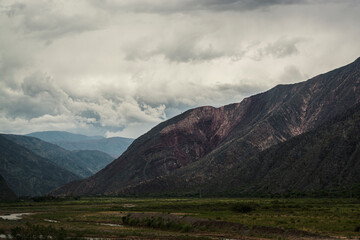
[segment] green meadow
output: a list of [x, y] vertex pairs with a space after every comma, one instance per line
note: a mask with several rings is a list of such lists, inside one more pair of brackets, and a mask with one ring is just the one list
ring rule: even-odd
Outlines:
[[54, 239], [106, 238], [111, 239], [251, 239], [327, 239], [331, 238], [358, 239], [360, 235], [360, 199], [323, 198], [309, 199], [277, 199], [223, 198], [201, 199], [197, 198], [128, 198], [94, 197], [82, 197], [74, 199], [31, 199], [10, 203], [0, 203], [0, 215], [6, 215], [16, 213], [32, 213], [24, 216], [19, 220], [5, 220], [0, 217], [0, 234], [4, 238], [8, 235], [20, 239], [38, 239], [28, 237], [37, 235], [50, 236]]

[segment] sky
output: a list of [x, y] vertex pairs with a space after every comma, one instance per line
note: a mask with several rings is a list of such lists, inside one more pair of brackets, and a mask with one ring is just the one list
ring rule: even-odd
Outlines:
[[24, 134], [37, 131], [58, 130], [88, 135], [117, 136], [137, 138], [161, 122], [194, 107], [209, 105], [217, 107], [240, 101], [245, 97], [267, 90], [279, 84], [292, 84], [345, 65], [360, 57], [360, 0], [315, 0], [311, 1], [273, 0], [113, 0], [26, 0], [22, 1], [0, 0], [0, 133]]

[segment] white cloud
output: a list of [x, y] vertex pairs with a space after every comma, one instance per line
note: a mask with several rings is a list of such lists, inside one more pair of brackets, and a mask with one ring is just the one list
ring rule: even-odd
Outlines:
[[357, 25], [360, 21], [358, 1], [303, 1], [273, 0], [262, 1], [236, 0], [224, 1], [164, 0], [94, 1], [89, 0], [69, 1], [18, 1], [2, 0], [0, 7], [0, 132], [23, 133], [41, 130], [66, 130], [81, 133], [112, 136], [119, 135], [135, 137], [143, 133], [158, 123], [189, 108], [204, 105], [218, 106], [229, 103], [241, 101], [244, 97], [270, 88], [279, 83], [293, 83], [351, 62], [360, 55], [360, 29]]

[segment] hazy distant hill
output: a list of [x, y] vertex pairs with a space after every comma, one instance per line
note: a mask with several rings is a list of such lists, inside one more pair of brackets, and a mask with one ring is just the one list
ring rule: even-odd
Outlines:
[[[57, 190], [56, 194], [71, 194], [75, 195], [106, 194], [111, 195], [128, 192], [132, 188], [135, 192], [176, 191], [189, 187], [193, 190], [225, 174], [236, 166], [246, 164], [248, 159], [260, 152], [308, 131], [312, 130], [339, 114], [343, 113], [360, 102], [360, 57], [355, 62], [327, 73], [319, 75], [307, 81], [295, 84], [279, 85], [265, 92], [246, 98], [241, 102], [217, 108], [208, 106], [192, 109], [160, 124], [134, 141], [127, 151], [101, 171], [87, 179], [68, 184]], [[320, 174], [315, 167], [313, 175]]]
[[6, 181], [9, 187], [19, 196], [37, 196], [46, 194], [51, 190], [69, 182], [80, 178], [80, 177], [60, 167], [49, 160], [39, 156], [26, 148], [15, 143], [2, 135], [0, 135], [0, 173]]
[[119, 157], [128, 147], [133, 141], [133, 139], [129, 138], [118, 137], [106, 138], [99, 136], [87, 136], [78, 134], [74, 134], [66, 132], [56, 131], [48, 131], [46, 132], [36, 132], [28, 134], [28, 136], [33, 136], [45, 141], [50, 142], [68, 150], [96, 150], [104, 152], [110, 155], [114, 158]]
[[0, 174], [0, 201], [6, 201], [15, 200], [17, 197], [13, 191], [8, 187], [8, 185], [3, 177]]
[[101, 139], [104, 137], [98, 136], [88, 136], [79, 134], [75, 134], [63, 131], [45, 131], [41, 132], [35, 132], [25, 135], [28, 136], [35, 137], [47, 142], [67, 141], [81, 141], [88, 140]]
[[114, 159], [120, 156], [128, 147], [133, 141], [133, 139], [117, 137], [113, 137], [111, 138], [106, 138], [94, 140], [87, 140], [74, 142], [68, 141], [62, 141], [54, 142], [54, 144], [69, 150], [96, 150], [104, 152], [114, 157]]
[[28, 149], [36, 154], [49, 160], [55, 163], [59, 166], [64, 168], [82, 177], [87, 177], [95, 173], [104, 167], [111, 162], [114, 158], [107, 154], [103, 152], [90, 150], [74, 151], [66, 150], [54, 144], [46, 142], [34, 137], [17, 135], [4, 135], [3, 136], [12, 141]]

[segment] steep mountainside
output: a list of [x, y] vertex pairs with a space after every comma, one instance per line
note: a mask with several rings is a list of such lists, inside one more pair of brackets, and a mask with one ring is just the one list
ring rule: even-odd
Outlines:
[[117, 137], [114, 137], [110, 138], [106, 138], [90, 140], [76, 141], [60, 141], [52, 142], [55, 144], [59, 146], [68, 150], [96, 150], [104, 152], [108, 154], [114, 158], [114, 159], [120, 156], [130, 145], [133, 141], [133, 139], [127, 138]]
[[[273, 146], [243, 161], [227, 171], [202, 185], [198, 185], [197, 188], [188, 184], [183, 184], [184, 175], [178, 173], [149, 181], [128, 188], [124, 192], [133, 194], [138, 193], [181, 193], [196, 194], [201, 190], [202, 194], [215, 195], [223, 194], [228, 195], [257, 195], [294, 192], [309, 193], [320, 190], [326, 191], [344, 189], [349, 189], [360, 184], [360, 103], [347, 112], [339, 115], [315, 129]], [[176, 188], [170, 186], [178, 186]]]
[[[346, 114], [333, 118], [332, 120], [312, 131], [301, 135], [281, 144], [275, 146], [262, 152], [245, 166], [239, 166], [235, 171], [234, 177], [226, 188], [231, 189], [230, 185], [234, 184], [236, 180], [238, 186], [242, 186], [245, 191], [252, 192], [266, 192], [279, 193], [293, 190], [303, 192], [324, 189], [330, 189], [338, 187], [349, 187], [356, 183], [360, 184], [360, 104], [353, 109], [349, 110]], [[250, 182], [252, 186], [248, 185]]]
[[8, 184], [9, 187], [19, 196], [33, 196], [42, 195], [57, 187], [74, 180], [78, 179], [80, 177], [56, 165], [50, 161], [37, 155], [25, 148], [11, 141], [3, 135], [0, 135], [0, 175], [2, 175]]
[[[360, 104], [356, 107], [324, 124], [314, 130], [293, 138], [286, 142], [274, 146], [262, 152], [242, 165], [235, 168], [228, 175], [232, 178], [224, 177], [220, 181], [224, 183], [220, 191], [227, 190], [231, 191], [236, 186], [244, 192], [255, 193], [279, 193], [291, 191], [306, 192], [310, 192], [318, 190], [334, 189], [340, 187], [350, 187], [356, 184], [360, 184]], [[215, 185], [212, 185], [210, 189], [214, 190]]]
[[228, 105], [220, 108], [204, 107], [193, 109], [160, 124], [147, 133], [135, 140], [125, 153], [97, 174], [87, 179], [69, 184], [57, 190], [55, 194], [115, 194], [126, 192], [129, 188], [141, 185], [154, 179], [160, 179], [167, 175], [166, 179], [173, 179], [166, 182], [168, 189], [182, 188], [184, 186], [196, 186], [207, 182], [246, 160], [255, 154], [272, 146], [317, 127], [338, 114], [344, 112], [359, 102], [360, 98], [360, 58], [353, 63], [325, 74], [320, 75], [302, 83], [287, 85], [279, 85], [268, 91], [245, 99], [240, 103]]
[[107, 154], [102, 152], [89, 150], [83, 151], [69, 151], [62, 148], [56, 145], [46, 142], [34, 137], [25, 136], [17, 135], [1, 135], [8, 139], [28, 149], [38, 155], [42, 157], [50, 160], [59, 166], [68, 170], [79, 176], [83, 177], [87, 177], [95, 173], [104, 167], [108, 164], [115, 159]]
[[61, 131], [47, 131], [43, 132], [36, 132], [28, 134], [27, 136], [35, 137], [47, 142], [55, 144], [65, 149], [70, 150], [95, 150], [99, 151], [104, 152], [113, 157], [114, 159], [120, 156], [130, 145], [133, 141], [133, 139], [129, 138], [118, 137], [106, 138], [99, 136], [88, 136]]
[[26, 135], [28, 136], [35, 137], [47, 142], [67, 141], [81, 141], [92, 140], [101, 139], [104, 137], [98, 136], [89, 136], [78, 134], [74, 134], [69, 132], [63, 131], [45, 131], [41, 132], [34, 132]]
[[15, 194], [8, 186], [4, 178], [0, 175], [0, 201], [7, 201], [16, 200], [17, 198]]

